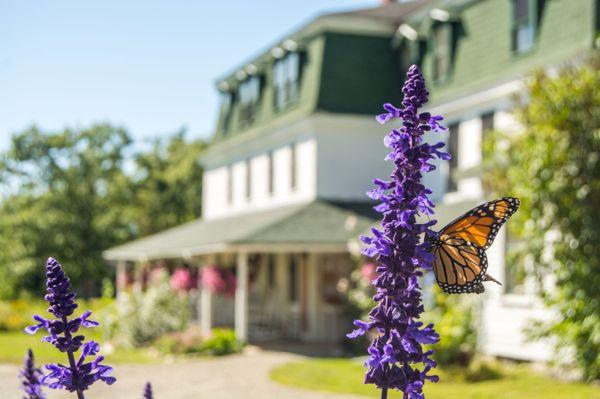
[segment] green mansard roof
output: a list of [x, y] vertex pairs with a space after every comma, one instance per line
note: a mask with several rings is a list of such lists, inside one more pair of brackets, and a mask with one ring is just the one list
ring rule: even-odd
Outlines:
[[[253, 73], [263, 79], [254, 122], [245, 124], [240, 118], [239, 105], [234, 99], [227, 127], [219, 117], [214, 140], [219, 141], [242, 134], [251, 133], [255, 136], [293, 122], [317, 112], [371, 115], [379, 112], [382, 102], [400, 102], [403, 70], [408, 63], [419, 62], [428, 83], [434, 105], [465, 96], [499, 84], [521, 78], [533, 68], [565, 62], [592, 50], [600, 26], [597, 0], [527, 0], [536, 13], [534, 46], [529, 51], [517, 54], [511, 47], [511, 35], [514, 0], [424, 0], [409, 2], [402, 2], [356, 11], [327, 14], [317, 18], [300, 29], [276, 42], [265, 51], [232, 71], [217, 82], [221, 90], [234, 92], [240, 83], [240, 71]], [[282, 111], [276, 111], [274, 105], [273, 81], [274, 47], [285, 53], [290, 45], [303, 54], [298, 101]], [[448, 24], [452, 27], [450, 59], [450, 71], [444, 79], [436, 81], [432, 78], [433, 30], [441, 24]], [[417, 49], [418, 57], [413, 60], [402, 59], [403, 47], [411, 42]], [[417, 38], [408, 39], [402, 34], [403, 29], [416, 32]]]

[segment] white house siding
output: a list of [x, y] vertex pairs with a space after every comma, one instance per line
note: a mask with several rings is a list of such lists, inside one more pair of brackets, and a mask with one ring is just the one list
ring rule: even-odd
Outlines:
[[322, 116], [317, 121], [316, 125], [318, 129], [318, 157], [317, 192], [319, 197], [334, 200], [346, 200], [363, 201], [368, 200], [365, 193], [373, 187], [372, 181], [375, 177], [386, 178], [391, 174], [391, 164], [383, 159], [389, 151], [383, 144], [383, 138], [392, 126], [380, 126], [373, 117], [345, 116]]
[[[203, 181], [203, 216], [206, 220], [225, 216], [229, 216], [243, 212], [249, 212], [266, 208], [282, 206], [309, 200], [315, 198], [316, 176], [316, 139], [299, 138], [285, 143], [263, 148], [261, 152], [254, 154], [242, 159], [231, 159], [227, 164], [207, 169], [204, 174]], [[294, 145], [296, 153], [296, 183], [295, 188], [291, 188], [291, 171], [292, 149]], [[273, 190], [269, 193], [269, 153], [273, 158]], [[232, 194], [230, 203], [228, 193], [229, 173], [232, 173]], [[246, 172], [250, 166], [250, 180], [251, 188], [248, 196]]]

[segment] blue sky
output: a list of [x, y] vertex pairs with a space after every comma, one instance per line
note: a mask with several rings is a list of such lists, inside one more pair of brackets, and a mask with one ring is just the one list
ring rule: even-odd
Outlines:
[[185, 125], [193, 136], [205, 136], [211, 133], [216, 113], [217, 97], [214, 87], [215, 79], [321, 12], [373, 6], [378, 5], [378, 0], [315, 0], [279, 1], [275, 0], [161, 1], [68, 1], [0, 0], [0, 149], [6, 148], [10, 135], [34, 123], [47, 130], [81, 126], [97, 121], [108, 121], [125, 126], [136, 138], [153, 137], [172, 132]]

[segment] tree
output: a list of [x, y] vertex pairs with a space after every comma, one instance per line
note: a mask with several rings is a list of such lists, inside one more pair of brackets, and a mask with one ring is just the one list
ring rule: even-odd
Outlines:
[[496, 192], [514, 195], [521, 198], [522, 205], [512, 224], [513, 232], [525, 242], [520, 259], [528, 258], [534, 266], [538, 277], [555, 276], [554, 288], [540, 291], [546, 303], [558, 312], [559, 319], [547, 324], [536, 324], [540, 336], [552, 336], [559, 350], [566, 348], [572, 353], [584, 379], [591, 380], [600, 378], [600, 245], [600, 125], [600, 61], [593, 58], [588, 64], [563, 69], [556, 77], [542, 71], [535, 74], [529, 84], [528, 101], [517, 110], [517, 116], [523, 127], [523, 133], [512, 135], [493, 134], [485, 149], [491, 156], [486, 181]]
[[13, 296], [21, 294], [25, 291], [38, 289], [43, 282], [37, 279], [39, 267], [48, 256], [57, 256], [63, 260], [74, 283], [80, 286], [86, 296], [95, 293], [95, 283], [110, 274], [110, 270], [102, 260], [101, 255], [103, 250], [133, 237], [132, 218], [123, 211], [134, 195], [129, 189], [128, 179], [123, 170], [125, 155], [131, 144], [131, 139], [125, 130], [105, 124], [99, 124], [80, 130], [66, 129], [60, 132], [44, 133], [34, 126], [14, 136], [10, 150], [3, 155], [0, 164], [0, 178], [8, 188], [0, 205], [0, 240], [3, 244], [0, 250], [0, 274], [4, 282], [0, 288], [0, 296]]
[[46, 257], [51, 256], [62, 259], [74, 284], [86, 296], [98, 294], [102, 278], [112, 275], [112, 270], [102, 258], [102, 251], [138, 237], [154, 233], [198, 217], [201, 211], [202, 168], [199, 163], [199, 155], [206, 145], [201, 140], [187, 141], [183, 131], [163, 139], [155, 140], [150, 150], [145, 151], [135, 148], [129, 135], [124, 129], [105, 124], [97, 124], [85, 129], [42, 132], [35, 126], [14, 136], [9, 150], [0, 157], [0, 182], [4, 190], [0, 196], [0, 298], [12, 298], [41, 290], [43, 283], [39, 270]]
[[202, 175], [202, 168], [199, 162], [199, 156], [206, 147], [206, 143], [202, 140], [186, 141], [186, 132], [182, 130], [169, 138], [155, 140], [150, 151], [139, 153], [135, 159], [135, 219], [141, 236], [155, 233], [199, 217], [201, 213]]

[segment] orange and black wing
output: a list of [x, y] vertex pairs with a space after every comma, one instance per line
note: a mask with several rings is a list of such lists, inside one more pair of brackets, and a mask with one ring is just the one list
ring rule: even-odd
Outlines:
[[483, 204], [473, 209], [450, 223], [439, 232], [439, 235], [442, 240], [450, 238], [459, 238], [473, 244], [482, 249], [488, 249], [493, 242], [499, 230], [506, 221], [515, 213], [519, 206], [520, 202], [517, 198], [508, 197], [504, 197]]
[[483, 249], [461, 238], [451, 238], [443, 242], [436, 243], [433, 247], [434, 262], [433, 267], [434, 273], [439, 286], [446, 292], [451, 294], [470, 293], [482, 293], [484, 290], [482, 282], [486, 280], [487, 258]]

